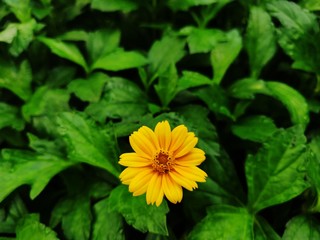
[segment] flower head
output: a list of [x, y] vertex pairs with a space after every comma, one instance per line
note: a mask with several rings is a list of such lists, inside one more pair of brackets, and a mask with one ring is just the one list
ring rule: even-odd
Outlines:
[[120, 179], [123, 184], [129, 185], [129, 191], [133, 193], [133, 197], [146, 193], [146, 200], [148, 204], [153, 204], [160, 205], [164, 196], [172, 203], [176, 203], [181, 202], [183, 195], [182, 186], [190, 191], [198, 187], [197, 182], [205, 182], [207, 174], [198, 167], [205, 159], [205, 152], [194, 146], [198, 143], [198, 139], [193, 132], [188, 132], [188, 129], [183, 125], [179, 125], [171, 131], [168, 121], [162, 121], [157, 124], [154, 131], [147, 127], [143, 126], [129, 137], [130, 144], [135, 152], [125, 153], [120, 156], [119, 164], [127, 167], [120, 175]]

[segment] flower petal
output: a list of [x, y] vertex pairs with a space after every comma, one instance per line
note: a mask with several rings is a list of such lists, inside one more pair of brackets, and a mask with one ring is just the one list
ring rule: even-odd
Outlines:
[[162, 182], [162, 187], [165, 195], [167, 199], [171, 202], [175, 204], [178, 202], [181, 202], [183, 194], [182, 193], [182, 188], [169, 176], [171, 175], [163, 175]]
[[151, 160], [148, 159], [140, 156], [136, 153], [125, 153], [120, 156], [120, 159], [118, 163], [124, 166], [131, 167], [144, 167], [152, 164]]
[[124, 169], [120, 175], [119, 177], [122, 183], [128, 185], [135, 176], [142, 171], [147, 170], [145, 169], [150, 169], [150, 167], [140, 167], [135, 168], [129, 167], [125, 169]]
[[164, 194], [163, 188], [160, 188], [160, 193], [159, 191], [158, 197], [156, 201], [156, 205], [157, 207], [161, 205], [159, 204], [161, 204], [163, 200]]
[[169, 150], [172, 152], [176, 151], [179, 147], [183, 144], [187, 137], [188, 130], [184, 125], [180, 125], [173, 129], [173, 130], [171, 134], [171, 144]]
[[132, 179], [130, 184], [129, 187], [129, 191], [134, 193], [132, 194], [135, 196], [136, 196], [140, 195], [146, 192], [147, 190], [148, 185], [153, 175], [153, 169], [151, 168], [147, 169], [145, 169], [139, 173]]
[[207, 181], [204, 179], [208, 176], [207, 175], [204, 171], [197, 167], [189, 166], [188, 167], [184, 166], [175, 165], [174, 170], [180, 174], [181, 175], [191, 180], [199, 182], [203, 182]]
[[148, 139], [140, 132], [135, 131], [129, 138], [129, 141], [131, 146], [136, 153], [141, 156], [147, 158], [152, 158], [153, 154], [154, 154], [152, 145]]
[[155, 128], [155, 134], [157, 137], [159, 141], [160, 148], [168, 152], [171, 141], [171, 128], [168, 122], [169, 121], [162, 121], [157, 124]]
[[182, 175], [175, 171], [171, 171], [169, 174], [175, 182], [185, 188], [190, 191], [192, 191], [198, 187], [197, 183], [195, 181], [191, 180], [186, 177], [182, 176]]
[[158, 141], [157, 137], [153, 131], [148, 127], [144, 126], [142, 126], [138, 131], [142, 134], [149, 140], [152, 145], [153, 149], [153, 151], [156, 151], [160, 149], [159, 141]]
[[198, 140], [197, 136], [196, 138], [193, 132], [189, 132], [187, 138], [186, 138], [184, 143], [176, 150], [174, 154], [175, 158], [178, 158], [183, 156], [188, 153], [194, 148], [198, 141]]
[[205, 153], [201, 149], [195, 148], [194, 148], [187, 154], [179, 158], [176, 158], [175, 161], [176, 164], [184, 166], [197, 166], [201, 164], [205, 159]]
[[159, 198], [159, 194], [161, 194], [161, 176], [159, 173], [155, 172], [152, 177], [149, 183], [147, 190], [146, 198], [147, 204], [151, 204], [155, 203], [158, 199]]

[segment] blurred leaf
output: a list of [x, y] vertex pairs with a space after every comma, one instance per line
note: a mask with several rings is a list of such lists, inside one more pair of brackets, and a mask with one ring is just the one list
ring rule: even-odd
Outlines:
[[22, 109], [22, 113], [24, 117], [27, 121], [30, 121], [31, 117], [44, 115], [49, 114], [54, 114], [58, 112], [69, 110], [68, 102], [70, 97], [69, 93], [64, 89], [51, 89], [46, 86], [40, 86], [35, 92], [25, 105], [23, 105]]
[[109, 202], [109, 198], [107, 198], [100, 201], [94, 205], [94, 210], [96, 218], [96, 219], [93, 225], [93, 231], [92, 238], [96, 240], [106, 240], [110, 239], [117, 240], [125, 240], [123, 221], [121, 215], [118, 213], [114, 212], [110, 212], [108, 209]]
[[69, 83], [67, 88], [70, 93], [73, 93], [79, 98], [83, 101], [95, 102], [99, 101], [100, 98], [104, 87], [108, 79], [108, 76], [102, 73], [97, 72], [92, 74], [86, 79], [76, 79]]
[[7, 4], [16, 17], [18, 19], [22, 22], [26, 22], [30, 20], [31, 16], [31, 9], [30, 0], [3, 0], [5, 4]]
[[31, 185], [30, 199], [33, 199], [38, 196], [48, 183], [53, 176], [70, 166], [72, 163], [64, 161], [64, 160], [58, 157], [53, 155], [45, 154], [40, 155], [29, 151], [17, 150], [3, 149], [1, 153], [2, 153], [2, 159], [0, 159], [0, 180], [2, 184], [0, 195], [0, 203], [14, 190], [18, 187], [22, 185], [27, 184]]
[[110, 133], [101, 130], [92, 120], [86, 119], [79, 114], [66, 112], [59, 115], [57, 120], [59, 127], [58, 131], [62, 136], [66, 143], [68, 148], [68, 157], [75, 162], [83, 162], [106, 170], [117, 178], [118, 178], [120, 172], [118, 163], [118, 154], [114, 136]]
[[167, 4], [168, 4], [171, 9], [176, 10], [189, 10], [187, 9], [194, 6], [205, 5], [209, 5], [215, 3], [216, 3], [220, 0], [169, 0]]
[[148, 61], [143, 55], [136, 51], [125, 51], [121, 49], [103, 55], [94, 62], [91, 67], [91, 70], [96, 69], [102, 69], [112, 71], [117, 71], [140, 67], [145, 65], [149, 62]]
[[198, 53], [206, 53], [210, 51], [217, 45], [221, 42], [227, 41], [226, 37], [224, 32], [218, 29], [209, 29], [193, 28], [190, 34], [187, 39], [190, 51], [191, 54]]
[[28, 240], [32, 239], [43, 240], [58, 240], [57, 235], [53, 230], [43, 224], [39, 222], [39, 215], [35, 214], [29, 214], [20, 220], [17, 226], [16, 233], [16, 239], [19, 240]]
[[185, 41], [176, 37], [172, 36], [164, 36], [162, 39], [154, 42], [149, 51], [148, 57], [150, 64], [151, 72], [153, 73], [161, 76], [163, 74], [167, 72], [171, 65], [177, 63], [185, 54], [184, 48], [185, 44]]
[[71, 61], [81, 66], [82, 66], [86, 73], [87, 71], [88, 73], [88, 67], [86, 62], [83, 56], [80, 51], [77, 47], [76, 45], [70, 43], [66, 43], [59, 40], [45, 37], [38, 37], [37, 39], [51, 49], [52, 52], [60, 57]]
[[106, 12], [119, 11], [125, 12], [129, 12], [137, 9], [138, 7], [139, 6], [137, 1], [131, 0], [110, 0], [106, 1], [102, 0], [92, 0], [91, 7], [93, 9], [94, 9]]
[[190, 71], [183, 71], [182, 74], [183, 75], [182, 77], [178, 79], [176, 92], [178, 93], [182, 91], [190, 88], [197, 87], [205, 85], [211, 85], [212, 83], [212, 81], [210, 79], [203, 75], [199, 73]]
[[99, 59], [101, 57], [103, 57], [115, 50], [119, 47], [121, 32], [117, 29], [103, 29], [93, 32], [88, 33], [88, 38], [86, 42], [86, 46], [89, 56], [91, 63], [93, 63]]
[[168, 232], [166, 224], [166, 215], [169, 211], [166, 201], [163, 201], [161, 205], [158, 207], [154, 205], [147, 205], [145, 198], [145, 195], [133, 197], [131, 193], [128, 191], [127, 186], [121, 185], [112, 190], [109, 199], [107, 203], [107, 208], [110, 212], [114, 211], [120, 213], [125, 219], [127, 223], [143, 233], [148, 232], [155, 233], [163, 235], [168, 235]]
[[47, 80], [45, 84], [50, 88], [55, 89], [53, 88], [65, 87], [65, 85], [72, 81], [74, 78], [76, 71], [77, 70], [73, 67], [65, 66], [59, 66], [52, 69], [52, 70], [48, 72]]
[[320, 2], [317, 0], [301, 0], [299, 4], [301, 6], [304, 8], [305, 8], [311, 11], [319, 11], [320, 9]]
[[249, 207], [253, 212], [257, 212], [267, 207], [286, 202], [302, 193], [309, 185], [305, 180], [306, 171], [303, 167], [307, 158], [309, 153], [306, 150], [306, 140], [301, 127], [297, 126], [286, 130], [279, 130], [273, 135], [269, 142], [266, 142], [256, 155], [249, 155], [247, 158], [245, 167], [249, 194]]
[[31, 95], [31, 88], [32, 74], [30, 66], [28, 61], [26, 60], [22, 61], [20, 65], [21, 66], [16, 66], [13, 62], [4, 60], [5, 59], [0, 59], [0, 87], [7, 88], [18, 96], [23, 100], [26, 101]]
[[115, 78], [109, 78], [106, 84], [104, 92], [100, 101], [96, 103], [92, 103], [86, 108], [85, 112], [92, 116], [96, 120], [100, 122], [104, 122], [107, 117], [112, 118], [121, 118], [123, 119], [138, 118], [147, 112], [147, 98], [145, 95], [137, 85], [131, 81], [121, 78]]
[[12, 42], [16, 36], [18, 31], [17, 26], [19, 24], [12, 23], [10, 24], [8, 24], [4, 30], [0, 32], [0, 42], [4, 42], [9, 44], [12, 43]]
[[253, 240], [253, 228], [254, 218], [248, 213], [246, 209], [225, 205], [221, 205], [219, 206], [215, 206], [208, 208], [207, 212], [208, 212], [207, 216], [199, 223], [195, 226], [187, 238], [190, 240], [215, 239], [232, 239]]
[[320, 237], [320, 231], [319, 224], [320, 224], [318, 220], [312, 216], [305, 215], [298, 215], [293, 218], [287, 223], [285, 231], [282, 238], [283, 240], [300, 239], [319, 239]]
[[55, 38], [62, 41], [88, 41], [89, 37], [89, 33], [83, 30], [72, 30], [67, 32], [66, 32], [59, 36]]
[[269, 224], [266, 220], [259, 216], [255, 216], [254, 231], [254, 238], [252, 239], [259, 240], [280, 240], [281, 238]]
[[248, 53], [251, 71], [251, 77], [258, 78], [261, 70], [268, 61], [273, 57], [276, 52], [276, 46], [275, 29], [273, 25], [270, 17], [268, 13], [260, 7], [251, 6], [250, 10], [250, 14], [245, 38], [245, 46]]
[[239, 121], [231, 127], [232, 132], [237, 136], [243, 139], [257, 142], [261, 142], [261, 143], [265, 141], [274, 134], [275, 131], [277, 131], [277, 128], [272, 119], [262, 115], [256, 115], [258, 116], [254, 116], [248, 117]]
[[218, 84], [219, 85], [229, 67], [234, 61], [236, 59], [242, 48], [242, 38], [238, 30], [232, 30], [227, 33], [226, 32], [226, 37], [225, 41], [222, 41], [215, 45], [212, 50], [210, 55], [211, 63], [213, 67], [214, 77], [213, 79], [214, 83]]
[[264, 94], [272, 97], [280, 101], [288, 110], [290, 114], [292, 123], [297, 124], [301, 124], [305, 127], [309, 122], [309, 114], [308, 105], [305, 99], [298, 91], [283, 83], [279, 82], [258, 80], [254, 79], [243, 79], [234, 83], [229, 89], [229, 93], [234, 97], [242, 99], [253, 99], [255, 96], [255, 94]]
[[19, 115], [19, 110], [17, 107], [13, 106], [10, 105], [3, 102], [0, 102], [0, 129], [6, 127], [11, 127], [17, 130], [22, 130], [24, 127], [24, 122]]

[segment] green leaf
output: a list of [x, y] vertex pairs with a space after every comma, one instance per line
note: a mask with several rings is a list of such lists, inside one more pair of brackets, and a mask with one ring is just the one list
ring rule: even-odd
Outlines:
[[169, 0], [168, 3], [169, 7], [173, 9], [174, 10], [188, 10], [190, 7], [204, 5], [209, 5], [215, 3], [216, 3], [220, 0]]
[[108, 77], [107, 75], [97, 72], [99, 73], [94, 73], [91, 75], [86, 79], [76, 79], [69, 83], [67, 87], [69, 92], [74, 94], [83, 101], [96, 102], [98, 102], [101, 96], [104, 87], [107, 81]]
[[18, 187], [22, 185], [27, 184], [31, 185], [30, 199], [33, 199], [40, 194], [40, 193], [45, 187], [53, 176], [72, 165], [72, 163], [64, 161], [64, 160], [56, 156], [47, 154], [42, 154], [42, 155], [27, 151], [17, 150], [3, 149], [1, 153], [2, 153], [2, 159], [0, 159], [0, 180], [2, 184], [0, 195], [0, 203], [14, 190]]
[[238, 30], [232, 30], [227, 33], [226, 34], [226, 40], [215, 45], [211, 52], [210, 57], [212, 66], [213, 66], [214, 77], [213, 79], [214, 83], [219, 84], [223, 78], [227, 70], [237, 57], [240, 52], [242, 48], [242, 38]]
[[77, 47], [76, 45], [70, 43], [66, 43], [59, 40], [45, 37], [38, 37], [37, 39], [51, 49], [52, 52], [60, 57], [71, 61], [83, 67], [83, 68], [87, 73], [88, 71], [88, 67], [86, 62], [83, 56], [80, 51]]
[[64, 41], [88, 41], [89, 35], [86, 31], [82, 30], [73, 30], [66, 32], [61, 35], [57, 36], [56, 39]]
[[248, 213], [246, 209], [225, 205], [221, 205], [219, 206], [215, 206], [208, 208], [207, 212], [208, 212], [207, 216], [199, 223], [195, 226], [189, 235], [187, 240], [217, 239], [232, 239], [253, 240], [253, 224], [254, 220], [253, 216]]
[[319, 11], [320, 9], [320, 2], [317, 0], [303, 0], [299, 2], [299, 5], [311, 11]]
[[143, 233], [147, 232], [155, 233], [163, 235], [168, 235], [168, 232], [166, 224], [166, 215], [169, 211], [166, 201], [163, 201], [159, 208], [154, 205], [147, 205], [144, 194], [143, 196], [134, 197], [128, 190], [126, 186], [121, 185], [112, 190], [110, 195], [107, 208], [108, 208], [108, 211], [114, 211], [120, 213], [125, 219], [127, 223]]
[[256, 155], [249, 155], [247, 158], [245, 168], [249, 194], [248, 205], [252, 212], [257, 212], [267, 207], [279, 204], [288, 201], [302, 193], [309, 185], [304, 179], [306, 174], [305, 170], [303, 166], [309, 154], [306, 150], [306, 140], [301, 127], [297, 126], [286, 130], [279, 130], [273, 135], [269, 142], [266, 142]]
[[19, 240], [28, 240], [32, 239], [43, 240], [58, 240], [57, 235], [53, 230], [43, 224], [39, 222], [39, 215], [35, 214], [29, 214], [20, 220], [17, 226], [16, 233], [16, 239]]
[[210, 79], [203, 75], [199, 73], [190, 71], [183, 71], [182, 74], [183, 75], [182, 77], [178, 79], [176, 92], [178, 93], [182, 91], [190, 88], [197, 87], [205, 85], [211, 85], [212, 83], [212, 81]]
[[296, 124], [300, 124], [306, 126], [309, 122], [309, 114], [308, 105], [304, 97], [296, 90], [292, 88], [286, 84], [279, 82], [258, 80], [254, 79], [243, 79], [234, 83], [229, 89], [229, 93], [234, 97], [242, 99], [253, 99], [255, 96], [255, 94], [264, 94], [272, 97], [280, 101], [288, 110], [290, 114], [292, 123]]
[[145, 95], [137, 85], [131, 81], [121, 78], [108, 78], [103, 95], [99, 102], [90, 104], [85, 111], [87, 113], [95, 119], [100, 122], [104, 122], [107, 117], [112, 118], [120, 118], [125, 119], [138, 118], [147, 112], [147, 98]]
[[27, 60], [25, 60], [19, 65], [21, 66], [16, 66], [13, 62], [4, 60], [5, 59], [0, 59], [0, 87], [6, 88], [13, 92], [14, 93], [23, 100], [26, 101], [31, 95], [31, 88], [32, 74], [30, 66]]
[[17, 24], [13, 23], [9, 24], [8, 24], [6, 28], [2, 31], [0, 33], [0, 42], [4, 42], [9, 44], [12, 43], [12, 42], [16, 36], [18, 31], [17, 28]]
[[26, 104], [22, 108], [22, 113], [24, 117], [27, 121], [30, 121], [31, 117], [57, 113], [58, 112], [69, 110], [68, 102], [70, 97], [70, 95], [66, 90], [62, 89], [51, 89], [46, 86], [40, 86], [35, 92]]
[[237, 136], [243, 139], [258, 142], [263, 142], [273, 135], [273, 133], [277, 131], [277, 128], [272, 119], [262, 115], [257, 115], [259, 116], [253, 116], [245, 118], [239, 121], [231, 127], [232, 132]]
[[269, 224], [266, 220], [259, 216], [255, 216], [254, 231], [254, 238], [252, 239], [259, 240], [280, 240], [281, 238]]
[[117, 149], [115, 140], [111, 133], [102, 130], [96, 126], [92, 120], [86, 119], [79, 114], [66, 112], [59, 115], [57, 120], [59, 127], [58, 131], [62, 136], [66, 143], [68, 148], [68, 157], [75, 162], [83, 162], [106, 170], [117, 178], [118, 178], [120, 172], [119, 170]]
[[315, 218], [313, 216], [303, 215], [299, 215], [293, 218], [287, 223], [285, 231], [282, 238], [283, 240], [300, 239], [319, 239], [320, 237], [319, 221]]
[[251, 77], [258, 78], [261, 70], [268, 61], [273, 57], [276, 52], [276, 46], [275, 29], [272, 23], [271, 19], [269, 15], [263, 8], [259, 7], [251, 6], [250, 10], [250, 14], [245, 38], [245, 46], [248, 53], [250, 66], [251, 70]]
[[17, 130], [22, 130], [24, 127], [24, 122], [19, 115], [19, 109], [16, 107], [10, 105], [3, 102], [0, 102], [0, 117], [1, 115], [0, 122], [0, 129], [6, 127], [11, 127]]
[[220, 42], [226, 41], [226, 37], [224, 32], [218, 29], [207, 29], [193, 28], [190, 34], [187, 39], [188, 44], [190, 51], [191, 54], [198, 53], [206, 53], [212, 50], [215, 46], [216, 45], [220, 44]]
[[172, 36], [164, 36], [161, 40], [155, 41], [151, 47], [148, 54], [148, 58], [150, 63], [151, 72], [153, 73], [161, 76], [162, 74], [166, 73], [171, 66], [173, 64], [177, 63], [185, 54], [184, 48], [185, 44], [185, 41], [176, 37]]
[[31, 9], [30, 0], [4, 0], [5, 4], [7, 4], [16, 17], [18, 19], [22, 22], [25, 22], [31, 19]]
[[116, 50], [116, 51], [103, 55], [94, 62], [91, 67], [91, 70], [96, 69], [102, 69], [112, 71], [117, 71], [140, 67], [145, 65], [149, 62], [148, 61], [142, 54], [136, 51], [125, 51], [121, 49]]
[[88, 33], [88, 38], [86, 42], [86, 47], [89, 55], [90, 61], [92, 64], [96, 61], [101, 57], [105, 56], [119, 47], [121, 32], [117, 29], [103, 29], [93, 32]]
[[92, 0], [91, 7], [93, 9], [99, 10], [105, 12], [121, 11], [126, 13], [137, 9], [138, 7], [139, 6], [137, 1], [129, 0], [110, 0], [106, 1], [102, 0]]
[[94, 210], [96, 218], [96, 219], [93, 225], [93, 231], [92, 238], [96, 240], [103, 240], [107, 239], [120, 240], [125, 240], [123, 221], [121, 215], [118, 213], [109, 211], [108, 207], [110, 199], [108, 198], [107, 198], [100, 201], [94, 205]]

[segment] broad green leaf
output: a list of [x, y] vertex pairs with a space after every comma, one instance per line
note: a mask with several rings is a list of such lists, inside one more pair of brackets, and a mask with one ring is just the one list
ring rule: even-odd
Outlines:
[[93, 9], [94, 9], [106, 12], [120, 11], [125, 12], [129, 12], [137, 9], [139, 5], [138, 6], [138, 1], [130, 0], [107, 0], [109, 1], [101, 0], [92, 0], [91, 7]]
[[317, 0], [304, 0], [300, 1], [299, 5], [300, 5], [305, 8], [311, 11], [319, 11], [320, 9], [320, 2]]
[[303, 167], [310, 153], [306, 151], [306, 139], [300, 126], [296, 126], [286, 130], [280, 130], [276, 132], [268, 142], [264, 143], [262, 147], [256, 155], [249, 155], [246, 160], [245, 168], [249, 194], [248, 205], [252, 212], [257, 212], [267, 207], [279, 204], [288, 201], [302, 193], [309, 185], [305, 180], [306, 171]]
[[18, 19], [22, 22], [25, 22], [31, 19], [31, 9], [30, 0], [4, 0], [4, 3], [8, 5], [11, 11], [13, 12], [17, 19]]
[[19, 221], [19, 222], [16, 229], [16, 239], [19, 240], [28, 240], [32, 239], [43, 240], [58, 240], [57, 235], [54, 231], [40, 222], [40, 218], [38, 214], [30, 214], [25, 216]]
[[87, 73], [88, 71], [88, 67], [86, 62], [82, 54], [75, 44], [67, 43], [59, 40], [45, 37], [38, 37], [37, 39], [41, 42], [43, 43], [50, 48], [52, 52], [60, 57], [71, 61], [83, 67], [83, 68]]
[[310, 215], [298, 215], [293, 218], [287, 223], [285, 231], [282, 238], [283, 240], [302, 239], [318, 239], [320, 238], [320, 234], [319, 221], [314, 217]]
[[22, 108], [22, 113], [24, 117], [27, 121], [30, 121], [31, 117], [40, 116], [47, 114], [53, 114], [64, 111], [69, 110], [68, 102], [70, 97], [70, 95], [66, 90], [62, 89], [51, 89], [46, 86], [40, 86], [35, 92], [26, 104]]
[[254, 231], [254, 238], [252, 239], [259, 240], [280, 240], [281, 238], [269, 224], [266, 220], [259, 216], [255, 216]]
[[134, 197], [128, 190], [128, 186], [120, 185], [112, 190], [109, 199], [107, 203], [107, 207], [108, 211], [112, 212], [112, 211], [120, 213], [125, 219], [127, 223], [142, 232], [148, 232], [155, 233], [163, 235], [168, 235], [168, 232], [166, 224], [166, 215], [169, 211], [166, 201], [163, 201], [161, 205], [158, 207], [154, 205], [147, 205], [145, 195]]
[[262, 115], [258, 115], [256, 116], [252, 116], [242, 119], [235, 124], [231, 127], [232, 132], [237, 136], [243, 139], [258, 142], [263, 142], [273, 135], [274, 132], [278, 130], [272, 119]]
[[19, 109], [16, 107], [10, 105], [3, 102], [0, 102], [0, 129], [6, 127], [11, 127], [18, 130], [22, 130], [24, 127], [24, 122], [19, 115]]
[[58, 131], [62, 136], [66, 143], [68, 148], [68, 157], [74, 162], [83, 162], [106, 170], [117, 178], [119, 175], [118, 154], [114, 136], [110, 133], [102, 130], [91, 120], [84, 118], [79, 114], [66, 112], [59, 115], [57, 120], [59, 127]]
[[121, 32], [117, 29], [103, 29], [93, 32], [88, 33], [88, 38], [86, 42], [86, 46], [89, 56], [91, 63], [93, 63], [96, 61], [101, 57], [105, 56], [109, 53], [115, 50], [119, 47]]
[[151, 72], [153, 73], [161, 76], [163, 74], [167, 72], [171, 65], [177, 63], [185, 54], [184, 48], [185, 44], [185, 41], [173, 36], [164, 36], [161, 40], [155, 41], [151, 47], [148, 54], [148, 58], [150, 63]]
[[191, 54], [196, 53], [206, 53], [211, 51], [215, 46], [221, 42], [226, 41], [226, 37], [224, 32], [218, 29], [207, 29], [193, 28], [190, 34], [187, 39], [188, 44], [190, 51]]
[[220, 205], [208, 208], [207, 212], [207, 216], [200, 222], [196, 225], [188, 236], [188, 240], [216, 239], [232, 239], [253, 240], [253, 226], [254, 220], [253, 216], [249, 214], [245, 208], [242, 208], [225, 205]]
[[99, 102], [92, 103], [86, 108], [85, 112], [92, 116], [96, 120], [100, 122], [104, 122], [107, 117], [112, 118], [118, 118], [125, 119], [138, 118], [147, 112], [147, 98], [145, 95], [137, 85], [131, 81], [121, 78], [117, 78], [109, 78], [106, 84], [104, 92]]
[[64, 161], [64, 160], [56, 156], [47, 154], [37, 154], [29, 151], [2, 149], [2, 159], [0, 159], [0, 180], [2, 184], [0, 195], [0, 203], [14, 190], [18, 187], [22, 185], [27, 184], [31, 185], [30, 199], [33, 199], [40, 194], [40, 193], [45, 187], [53, 176], [72, 165], [72, 163]]
[[243, 79], [234, 83], [229, 89], [229, 93], [234, 97], [242, 99], [253, 99], [255, 96], [255, 94], [262, 94], [270, 96], [280, 101], [288, 110], [290, 114], [292, 123], [297, 124], [307, 125], [309, 121], [309, 114], [308, 105], [305, 99], [299, 92], [288, 85], [280, 82], [268, 81], [259, 80], [253, 79]]
[[136, 51], [125, 51], [121, 49], [119, 49], [115, 51], [101, 56], [92, 64], [91, 69], [91, 70], [98, 69], [102, 69], [112, 71], [117, 71], [140, 67], [145, 65], [149, 62], [148, 61], [142, 54]]
[[230, 66], [234, 61], [236, 59], [242, 48], [242, 38], [238, 30], [232, 30], [227, 33], [226, 34], [226, 40], [215, 45], [212, 50], [210, 55], [211, 63], [213, 67], [214, 77], [213, 79], [214, 83], [219, 84], [223, 78], [226, 72]]
[[210, 79], [203, 75], [199, 73], [190, 71], [183, 71], [182, 73], [182, 77], [178, 79], [176, 92], [178, 93], [182, 91], [190, 88], [197, 87], [205, 85], [211, 85], [212, 83], [212, 81]]
[[209, 5], [215, 3], [216, 3], [220, 0], [169, 0], [167, 4], [168, 4], [171, 9], [176, 10], [188, 10], [190, 7], [204, 5]]
[[31, 88], [32, 74], [30, 66], [27, 60], [25, 60], [18, 66], [16, 66], [13, 62], [4, 60], [5, 59], [0, 59], [0, 87], [6, 88], [13, 92], [14, 93], [23, 100], [26, 101], [31, 95]]
[[250, 14], [245, 38], [245, 46], [248, 53], [251, 71], [251, 77], [258, 78], [261, 70], [268, 61], [273, 57], [276, 52], [276, 46], [275, 29], [268, 13], [260, 7], [251, 6], [250, 10]]
[[96, 240], [104, 240], [108, 239], [119, 240], [125, 240], [124, 228], [123, 224], [123, 220], [120, 214], [115, 212], [111, 212], [108, 210], [109, 200], [111, 199], [107, 198], [100, 201], [94, 205], [95, 219], [96, 219], [94, 223], [93, 224], [93, 231], [92, 238]]
[[108, 76], [102, 73], [97, 72], [99, 73], [94, 73], [91, 75], [86, 79], [76, 79], [69, 83], [67, 87], [69, 92], [74, 94], [83, 101], [96, 102], [98, 102], [101, 96], [104, 86], [108, 80]]

